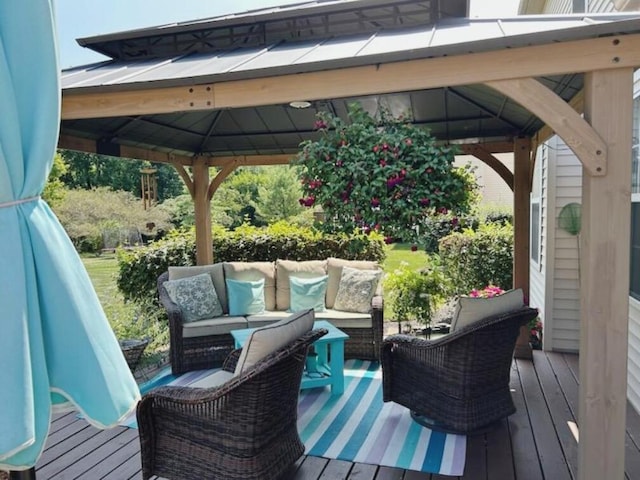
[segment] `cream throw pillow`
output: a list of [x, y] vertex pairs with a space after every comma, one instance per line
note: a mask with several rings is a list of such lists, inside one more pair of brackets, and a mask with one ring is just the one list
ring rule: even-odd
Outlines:
[[238, 375], [257, 363], [268, 355], [283, 347], [297, 338], [310, 331], [313, 327], [315, 317], [313, 309], [300, 312], [297, 312], [275, 323], [259, 328], [252, 332], [244, 344], [233, 375]]
[[382, 270], [362, 270], [346, 266], [342, 268], [342, 273], [334, 306], [335, 310], [350, 312], [368, 313], [371, 309], [371, 302], [382, 274]]
[[473, 297], [460, 297], [454, 313], [451, 325], [451, 332], [485, 318], [505, 313], [516, 310], [524, 306], [524, 296], [523, 291], [520, 287], [519, 289], [510, 290], [500, 295], [491, 298]]
[[217, 317], [223, 315], [222, 307], [217, 295], [210, 275], [206, 273], [175, 280], [166, 280], [163, 284], [171, 300], [179, 306], [184, 318], [185, 323]]

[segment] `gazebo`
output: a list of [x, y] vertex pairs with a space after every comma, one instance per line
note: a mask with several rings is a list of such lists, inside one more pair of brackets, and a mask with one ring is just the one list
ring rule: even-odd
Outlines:
[[[217, 187], [237, 166], [287, 164], [302, 140], [315, 136], [311, 128], [316, 111], [325, 109], [342, 116], [351, 100], [373, 108], [381, 102], [393, 110], [410, 110], [413, 122], [428, 127], [441, 141], [459, 143], [463, 152], [474, 155], [494, 168], [514, 190], [514, 286], [529, 289], [529, 196], [536, 146], [555, 132], [575, 151], [583, 166], [583, 217], [581, 259], [580, 419], [579, 479], [624, 478], [624, 463], [628, 326], [630, 195], [633, 69], [640, 65], [640, 18], [639, 14], [544, 16], [483, 20], [468, 18], [468, 1], [334, 0], [320, 1], [82, 39], [80, 44], [109, 56], [111, 60], [64, 71], [61, 135], [58, 147], [172, 164], [183, 178], [195, 203], [198, 264], [212, 263], [209, 203]], [[514, 152], [513, 174], [492, 154]], [[515, 354], [527, 356], [526, 334]], [[290, 102], [309, 102], [308, 108], [295, 108]], [[219, 167], [218, 173], [210, 179], [209, 167]]]

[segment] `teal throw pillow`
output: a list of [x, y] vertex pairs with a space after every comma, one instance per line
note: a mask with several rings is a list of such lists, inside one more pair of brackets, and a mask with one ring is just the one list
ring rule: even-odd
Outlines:
[[317, 312], [325, 311], [325, 298], [328, 280], [328, 275], [311, 278], [305, 278], [290, 276], [290, 311], [294, 312], [311, 309]]
[[197, 275], [164, 282], [163, 285], [172, 301], [179, 306], [184, 318], [185, 323], [217, 317], [223, 315], [223, 311], [211, 278], [208, 273], [205, 273]]
[[264, 279], [256, 281], [243, 281], [226, 279], [227, 290], [229, 305], [229, 315], [235, 316], [259, 314], [265, 311], [264, 284]]

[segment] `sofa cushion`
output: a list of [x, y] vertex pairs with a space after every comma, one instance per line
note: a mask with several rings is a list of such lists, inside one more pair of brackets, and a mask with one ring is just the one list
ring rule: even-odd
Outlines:
[[523, 290], [520, 288], [514, 290], [510, 290], [500, 295], [491, 298], [475, 297], [460, 297], [456, 306], [452, 320], [451, 327], [452, 332], [482, 319], [516, 310], [524, 306], [524, 297]]
[[228, 279], [246, 281], [256, 281], [264, 278], [264, 290], [265, 306], [267, 310], [276, 310], [276, 299], [275, 266], [274, 262], [224, 262], [224, 270], [225, 278]]
[[265, 311], [261, 313], [254, 315], [249, 315], [246, 317], [248, 325], [248, 328], [255, 328], [260, 327], [277, 322], [289, 316], [291, 312], [283, 311]]
[[[330, 257], [327, 261], [327, 272], [328, 278], [326, 300], [325, 304], [328, 309], [334, 308], [335, 299], [337, 295], [343, 267], [346, 266], [363, 270], [376, 270], [380, 269], [379, 263], [372, 261], [347, 260]], [[379, 282], [379, 289], [382, 282]], [[377, 295], [381, 291], [378, 289]]]
[[245, 370], [251, 367], [270, 354], [281, 348], [312, 329], [315, 317], [313, 309], [301, 312], [296, 312], [278, 322], [259, 328], [252, 332], [243, 346], [240, 356], [236, 365], [235, 375], [239, 375]]
[[245, 281], [226, 279], [227, 290], [229, 305], [229, 315], [240, 315], [259, 314], [265, 311], [264, 279], [253, 281]]
[[295, 276], [290, 276], [290, 311], [295, 312], [305, 310], [311, 308], [318, 312], [325, 311], [325, 298], [328, 275], [311, 278], [302, 278]]
[[355, 312], [348, 312], [331, 309], [324, 310], [326, 311], [316, 313], [316, 320], [327, 320], [333, 325], [338, 328], [372, 328], [373, 324], [372, 317], [370, 314]]
[[190, 388], [213, 388], [221, 386], [234, 377], [233, 373], [223, 370], [219, 370], [206, 376], [199, 380], [189, 385]]
[[247, 322], [245, 317], [241, 316], [236, 317], [232, 316], [224, 316], [222, 317], [212, 318], [189, 323], [183, 325], [183, 338], [189, 338], [213, 335], [220, 335], [229, 334], [232, 330], [248, 328]]
[[210, 275], [206, 273], [178, 279], [165, 281], [163, 284], [171, 300], [179, 306], [185, 323], [223, 315], [223, 311]]
[[228, 313], [228, 305], [226, 293], [226, 288], [224, 276], [223, 263], [217, 263], [212, 265], [192, 266], [170, 266], [168, 269], [169, 280], [173, 280], [192, 276], [203, 273], [207, 273], [211, 276], [215, 290], [223, 310], [223, 313]]
[[371, 301], [375, 294], [378, 283], [382, 274], [382, 270], [362, 270], [344, 266], [342, 272], [337, 295], [334, 304], [334, 309], [342, 311], [368, 313], [371, 309]]
[[277, 310], [288, 310], [290, 307], [290, 276], [294, 276], [300, 278], [312, 278], [326, 275], [327, 271], [327, 260], [322, 260], [300, 261], [284, 260], [278, 259], [275, 264], [276, 272], [276, 304]]

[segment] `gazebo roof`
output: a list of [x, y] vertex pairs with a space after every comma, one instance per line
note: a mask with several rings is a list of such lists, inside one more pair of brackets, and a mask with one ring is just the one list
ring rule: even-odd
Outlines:
[[[98, 92], [104, 93], [214, 83], [429, 58], [446, 57], [636, 32], [640, 32], [640, 14], [533, 16], [497, 19], [448, 18], [437, 23], [417, 22], [426, 13], [412, 10], [405, 20], [400, 13], [405, 2], [356, 1], [336, 2], [319, 2], [194, 22], [96, 37], [81, 41], [84, 45], [120, 58], [62, 71], [63, 94]], [[391, 84], [388, 94], [367, 97], [321, 98], [300, 98], [312, 102], [311, 108], [301, 110], [282, 103], [229, 109], [225, 108], [114, 117], [63, 120], [61, 134], [94, 140], [101, 145], [118, 144], [184, 155], [203, 154], [217, 156], [291, 153], [296, 151], [300, 142], [313, 137], [312, 127], [315, 113], [325, 109], [344, 117], [349, 102], [358, 100], [373, 111], [381, 104], [395, 113], [410, 114], [413, 122], [428, 127], [435, 136], [444, 141], [501, 141], [520, 135], [531, 136], [543, 126], [542, 122], [525, 108], [484, 84], [449, 86], [416, 91], [395, 92]], [[335, 33], [328, 25], [325, 36], [308, 29], [304, 36], [293, 38], [291, 29], [282, 31], [267, 44], [218, 47], [192, 41], [187, 49], [184, 36], [197, 37], [222, 30], [228, 33], [242, 25], [261, 25], [263, 34], [269, 25], [283, 25], [297, 15], [331, 19], [330, 10], [351, 8], [347, 15], [364, 15], [353, 8], [360, 3], [377, 12], [387, 12], [389, 20], [372, 32], [370, 23], [361, 32], [353, 22], [354, 31]], [[537, 78], [566, 101], [571, 101], [582, 88], [583, 74], [572, 73]], [[140, 52], [143, 45], [165, 45], [172, 38], [178, 51], [162, 57], [155, 56], [164, 47], [154, 50], [144, 59], [134, 59], [133, 51]]]

